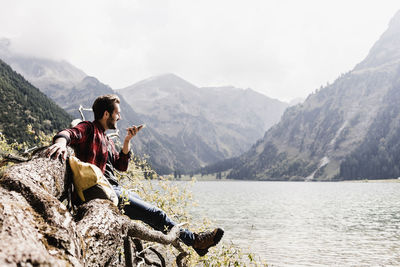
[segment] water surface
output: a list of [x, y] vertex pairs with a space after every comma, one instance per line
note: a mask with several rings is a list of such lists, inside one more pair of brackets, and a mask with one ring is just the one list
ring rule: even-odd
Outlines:
[[194, 216], [206, 216], [215, 220], [217, 225], [221, 226], [226, 230], [224, 241], [234, 243], [245, 249], [249, 248], [272, 266], [400, 266], [400, 183], [322, 183], [284, 182], [212, 181], [195, 183], [193, 187], [194, 198], [200, 205], [193, 210]]

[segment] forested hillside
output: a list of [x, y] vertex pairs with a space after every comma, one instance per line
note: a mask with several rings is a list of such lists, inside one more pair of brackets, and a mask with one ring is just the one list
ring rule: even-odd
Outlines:
[[[388, 93], [384, 101], [386, 105], [379, 113], [369, 129], [366, 137], [362, 144], [341, 163], [340, 168], [340, 174], [338, 178], [343, 179], [362, 179], [395, 178], [400, 176], [400, 87], [400, 81], [397, 80], [393, 87]], [[400, 73], [397, 75], [400, 77]]]
[[67, 127], [71, 121], [71, 116], [58, 106], [41, 92], [13, 70], [7, 64], [0, 60], [0, 124], [0, 130], [6, 137], [10, 141], [16, 141], [20, 143], [25, 142], [32, 144], [35, 142], [35, 135], [28, 133], [27, 128], [28, 124], [32, 125], [33, 131], [42, 131], [45, 133], [50, 133], [56, 130]]

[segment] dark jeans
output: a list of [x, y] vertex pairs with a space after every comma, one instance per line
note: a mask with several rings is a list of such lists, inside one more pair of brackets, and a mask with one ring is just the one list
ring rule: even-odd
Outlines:
[[[129, 217], [134, 220], [140, 220], [152, 227], [152, 228], [165, 233], [166, 228], [170, 229], [177, 224], [171, 220], [162, 210], [144, 201], [135, 193], [124, 189], [124, 195], [127, 195], [129, 200], [129, 204], [124, 206], [125, 214]], [[180, 238], [187, 246], [192, 246], [194, 241], [194, 234], [190, 231], [186, 229], [181, 229], [180, 234]], [[123, 196], [122, 188], [116, 185], [112, 185], [114, 190], [118, 196], [120, 201]]]

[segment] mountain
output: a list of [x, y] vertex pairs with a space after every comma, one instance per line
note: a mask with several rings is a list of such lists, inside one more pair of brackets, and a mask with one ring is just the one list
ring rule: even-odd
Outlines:
[[395, 178], [400, 177], [400, 126], [399, 124], [400, 118], [400, 16], [400, 10], [390, 22], [388, 30], [382, 35], [380, 39], [372, 48], [369, 54], [365, 60], [355, 67], [357, 72], [368, 72], [379, 71], [386, 74], [389, 89], [383, 98], [381, 106], [371, 125], [367, 131], [366, 136], [360, 145], [344, 159], [340, 166], [340, 170], [339, 177], [343, 179], [350, 179]]
[[261, 137], [266, 130], [278, 121], [288, 104], [267, 97], [250, 89], [245, 90], [232, 87], [208, 87], [200, 88], [173, 74], [165, 74], [144, 80], [126, 88], [117, 90], [140, 115], [147, 124], [173, 143], [179, 150], [175, 152], [184, 155], [190, 155], [190, 160], [185, 162], [192, 170], [233, 156], [237, 156], [249, 149], [254, 142]]
[[320, 180], [395, 177], [399, 176], [400, 142], [399, 122], [400, 116], [398, 105], [400, 98], [399, 94], [400, 86], [400, 11], [391, 21], [387, 30], [371, 49], [367, 57], [352, 70], [341, 76], [333, 83], [312, 94], [301, 104], [288, 108], [285, 112], [280, 122], [265, 133], [264, 137], [258, 141], [251, 149], [239, 158], [239, 162], [233, 168], [227, 177], [239, 179], [294, 180]]
[[[119, 123], [119, 129], [124, 135], [127, 125], [146, 123], [147, 127], [134, 139], [134, 151], [143, 156], [148, 155], [151, 166], [161, 174], [169, 173], [175, 170], [186, 172], [199, 168], [205, 164], [223, 159], [232, 155], [237, 155], [249, 148], [252, 142], [261, 137], [264, 131], [273, 123], [277, 121], [286, 105], [274, 100], [270, 101], [270, 107], [254, 109], [250, 104], [254, 98], [254, 106], [261, 106], [265, 97], [251, 90], [211, 88], [201, 88], [201, 91], [210, 92], [216, 91], [207, 99], [201, 95], [199, 89], [180, 79], [172, 79], [170, 84], [165, 84], [171, 94], [179, 88], [191, 88], [195, 95], [185, 95], [184, 91], [175, 92], [189, 98], [178, 99], [187, 103], [175, 106], [174, 98], [168, 99], [169, 106], [164, 106], [170, 110], [178, 108], [191, 109], [196, 105], [196, 114], [188, 112], [172, 113], [165, 117], [151, 117], [136, 113], [138, 109], [148, 106], [150, 109], [152, 104], [148, 97], [138, 94], [138, 98], [142, 99], [138, 105], [134, 104], [132, 108], [121, 94], [122, 119]], [[113, 89], [93, 77], [88, 76], [82, 71], [65, 61], [59, 61], [35, 57], [13, 52], [10, 40], [6, 39], [0, 39], [0, 57], [5, 61], [75, 118], [80, 118], [79, 106], [90, 108], [95, 98], [99, 95], [117, 93]], [[228, 114], [223, 113], [224, 105], [219, 111], [216, 104], [211, 113], [206, 109], [217, 100], [224, 97], [221, 92], [227, 90], [232, 92], [229, 96], [232, 103], [236, 102], [236, 109], [229, 106]], [[159, 132], [158, 128], [154, 127], [153, 120], [161, 120], [166, 118], [167, 131]], [[230, 113], [242, 120], [216, 120], [217, 115], [234, 118]], [[192, 105], [188, 103], [194, 99], [201, 99], [201, 104]], [[91, 112], [84, 112], [86, 119], [92, 120]], [[171, 134], [181, 131], [185, 128], [183, 136]], [[201, 116], [201, 112], [208, 113], [207, 117]], [[161, 108], [157, 103], [158, 112], [163, 112]], [[142, 83], [147, 85], [150, 79]], [[154, 94], [149, 97], [153, 97], [158, 100]], [[157, 78], [152, 82], [157, 82]]]
[[28, 133], [26, 125], [31, 124], [34, 131], [42, 131], [48, 134], [58, 129], [67, 127], [71, 121], [71, 116], [58, 106], [51, 100], [17, 73], [8, 65], [0, 59], [0, 98], [1, 102], [0, 109], [0, 132], [4, 134], [9, 141], [26, 142], [31, 145], [35, 143], [34, 135]]
[[[106, 85], [102, 83], [94, 77], [87, 76], [85, 73], [67, 62], [33, 57], [32, 56], [15, 53], [10, 50], [10, 41], [3, 38], [0, 42], [0, 58], [3, 59], [31, 82], [39, 88], [42, 92], [48, 96], [75, 118], [81, 118], [78, 108], [81, 104], [84, 108], [91, 108], [94, 101], [99, 95], [106, 94], [115, 94], [116, 92]], [[147, 127], [134, 139], [133, 143], [134, 151], [140, 155], [145, 157], [149, 156], [149, 161], [154, 169], [161, 174], [170, 173], [177, 167], [181, 166], [180, 160], [172, 153], [170, 140], [165, 140], [151, 128]], [[138, 115], [124, 99], [120, 94], [121, 99], [122, 119], [118, 124], [119, 131], [124, 135], [126, 127], [133, 124], [138, 125], [142, 123], [142, 119]], [[71, 119], [69, 116], [68, 123], [61, 127], [59, 123], [53, 128], [59, 130], [68, 126]], [[92, 112], [83, 112], [87, 120], [93, 120]]]
[[14, 70], [22, 75], [35, 86], [44, 92], [48, 96], [53, 99], [57, 99], [59, 97], [65, 95], [62, 93], [69, 92], [66, 90], [62, 90], [65, 88], [69, 89], [73, 87], [87, 76], [84, 72], [65, 61], [58, 61], [21, 54], [11, 51], [11, 41], [3, 37], [0, 41], [0, 58], [11, 66]]
[[[148, 126], [134, 140], [134, 151], [142, 156], [149, 155], [149, 160], [152, 166], [161, 174], [169, 173], [175, 170], [182, 172], [189, 172], [211, 163], [233, 156], [237, 156], [245, 151], [272, 125], [278, 121], [287, 104], [276, 100], [270, 99], [250, 89], [243, 90], [231, 87], [219, 88], [199, 88], [172, 74], [151, 78], [136, 84], [126, 90], [116, 91], [104, 84], [94, 77], [87, 76], [84, 72], [65, 61], [58, 61], [30, 56], [13, 52], [11, 42], [6, 39], [0, 39], [0, 57], [5, 61], [75, 118], [81, 117], [78, 109], [80, 105], [86, 108], [90, 108], [95, 98], [102, 94], [120, 93], [122, 114], [123, 119], [119, 124], [120, 131], [124, 133], [128, 125], [144, 123]], [[92, 120], [91, 112], [85, 112], [86, 119]], [[125, 93], [128, 89], [134, 91]]]

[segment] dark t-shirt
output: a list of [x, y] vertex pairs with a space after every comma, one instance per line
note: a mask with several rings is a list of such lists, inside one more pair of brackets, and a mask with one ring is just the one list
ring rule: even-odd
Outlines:
[[107, 178], [111, 185], [119, 185], [118, 181], [114, 174], [114, 170], [113, 163], [114, 165], [112, 153], [110, 147], [108, 147], [108, 154], [105, 171], [104, 172], [104, 176]]

